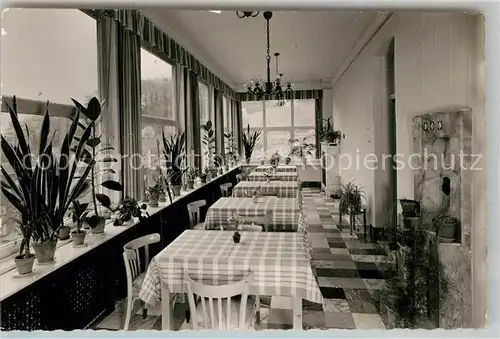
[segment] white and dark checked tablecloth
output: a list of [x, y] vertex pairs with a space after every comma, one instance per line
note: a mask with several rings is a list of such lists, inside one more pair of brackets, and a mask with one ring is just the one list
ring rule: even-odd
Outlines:
[[[297, 172], [297, 170], [296, 166], [288, 165], [280, 165], [282, 166], [278, 166], [276, 169], [277, 172]], [[268, 170], [272, 168], [272, 166], [268, 165], [261, 165], [255, 168], [256, 173], [257, 172], [267, 172]]]
[[188, 293], [184, 277], [184, 271], [194, 279], [206, 284], [220, 285], [239, 281], [250, 272], [254, 272], [255, 279], [249, 293], [255, 295], [288, 296], [297, 296], [315, 303], [323, 303], [322, 295], [312, 271], [309, 257], [302, 233], [252, 232], [241, 232], [241, 240], [239, 244], [233, 243], [233, 231], [214, 231], [186, 230], [168, 246], [153, 258], [147, 270], [138, 296], [149, 305], [155, 305], [161, 296], [161, 283], [165, 284], [170, 293]]
[[[276, 172], [271, 175], [271, 179], [269, 180], [275, 181], [273, 180], [280, 181], [298, 181], [298, 176], [297, 172]], [[265, 172], [257, 172], [253, 171], [248, 177], [248, 181], [267, 181], [267, 176]]]
[[278, 197], [287, 198], [293, 198], [297, 197], [300, 186], [298, 182], [294, 181], [273, 181], [269, 182], [251, 181], [242, 181], [236, 185], [233, 189], [233, 197], [251, 197], [256, 189], [260, 188], [260, 192], [271, 193], [277, 192]]
[[268, 231], [289, 232], [298, 232], [307, 233], [307, 226], [301, 210], [299, 199], [295, 198], [287, 198], [267, 197], [263, 196], [258, 198], [258, 203], [254, 203], [252, 198], [220, 198], [208, 209], [205, 220], [205, 229], [210, 230], [218, 230], [222, 227], [231, 225], [228, 219], [236, 213], [243, 217], [259, 216], [272, 210], [272, 216]]

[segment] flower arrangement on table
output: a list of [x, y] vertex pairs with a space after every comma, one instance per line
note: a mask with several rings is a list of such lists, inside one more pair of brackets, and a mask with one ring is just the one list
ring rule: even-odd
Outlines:
[[274, 174], [274, 172], [273, 168], [269, 168], [265, 173], [266, 178], [268, 183], [269, 183], [271, 179]]
[[259, 202], [258, 201], [258, 197], [260, 193], [261, 189], [260, 185], [259, 187], [258, 187], [253, 190], [252, 197], [252, 201], [255, 203]]
[[228, 219], [229, 224], [233, 227], [235, 231], [233, 234], [233, 239], [234, 243], [239, 243], [241, 238], [241, 236], [239, 232], [237, 231], [240, 229], [240, 225], [242, 225], [244, 221], [242, 217], [238, 214], [237, 213], [233, 213], [233, 216]]
[[281, 155], [277, 152], [276, 152], [271, 156], [270, 163], [271, 165], [275, 170], [278, 166], [280, 161]]

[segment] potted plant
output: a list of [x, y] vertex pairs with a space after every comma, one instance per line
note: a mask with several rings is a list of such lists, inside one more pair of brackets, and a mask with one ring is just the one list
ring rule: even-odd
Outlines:
[[416, 217], [420, 215], [420, 202], [416, 201], [417, 200], [404, 199], [400, 199], [399, 201], [402, 209], [402, 213], [404, 216], [411, 217]]
[[30, 252], [30, 242], [33, 232], [34, 228], [36, 227], [36, 223], [32, 221], [25, 220], [24, 222], [17, 219], [13, 220], [18, 223], [19, 229], [22, 235], [22, 239], [19, 254], [14, 259], [18, 273], [21, 275], [33, 272], [32, 271], [35, 258], [35, 255]]
[[78, 200], [74, 200], [72, 204], [71, 210], [71, 214], [72, 220], [75, 223], [76, 227], [71, 233], [72, 240], [74, 246], [79, 246], [83, 245], [85, 240], [86, 232], [81, 229], [87, 214], [89, 213], [87, 209], [89, 204], [87, 203], [80, 203]]
[[350, 223], [351, 235], [355, 226], [355, 216], [361, 213], [362, 203], [364, 197], [364, 193], [361, 187], [357, 186], [353, 180], [347, 184], [342, 184], [341, 187], [339, 208], [341, 212], [339, 217], [342, 218], [342, 213], [348, 213], [350, 217]]
[[[117, 162], [117, 159], [108, 152], [115, 150], [114, 147], [108, 145], [102, 146], [102, 135], [97, 136], [97, 126], [101, 120], [101, 104], [97, 98], [93, 96], [86, 108], [73, 98], [72, 100], [80, 113], [81, 111], [86, 118], [77, 124], [82, 128], [86, 128], [87, 124], [91, 129], [91, 136], [86, 143], [87, 148], [82, 151], [87, 157], [91, 158], [102, 165]], [[105, 180], [99, 185], [97, 182], [97, 174], [117, 174], [112, 168], [98, 168], [93, 167], [90, 174], [91, 185], [93, 213], [89, 213], [86, 220], [94, 234], [100, 234], [104, 232], [106, 216], [102, 215], [102, 209], [98, 207], [98, 202], [103, 207], [111, 211], [111, 200], [108, 195], [96, 192], [97, 187], [100, 186], [109, 190], [119, 192], [123, 191], [123, 187], [118, 181], [112, 180]], [[76, 118], [74, 121], [78, 121]]]
[[[58, 156], [53, 153], [53, 141], [50, 131], [50, 118], [48, 108], [43, 120], [38, 148], [38, 154], [39, 161], [32, 161], [35, 154], [28, 143], [29, 129], [25, 126], [26, 131], [21, 127], [18, 117], [16, 100], [14, 96], [12, 107], [7, 104], [16, 140], [12, 145], [1, 135], [1, 146], [5, 157], [14, 171], [13, 175], [8, 174], [2, 166], [2, 174], [4, 178], [1, 184], [1, 189], [4, 195], [19, 212], [24, 225], [32, 225], [32, 246], [39, 264], [53, 261], [59, 232], [68, 209], [72, 202], [80, 196], [90, 185], [87, 179], [89, 173], [94, 166], [94, 159], [83, 154], [83, 150], [89, 139], [92, 126], [87, 127], [78, 140], [74, 154], [70, 158], [70, 146], [76, 139], [75, 134], [79, 122], [74, 120], [64, 138]], [[79, 176], [75, 175], [78, 167], [80, 171]]]
[[440, 213], [432, 219], [434, 227], [434, 230], [438, 236], [440, 241], [445, 242], [454, 242], [456, 238], [456, 232], [458, 223], [458, 219], [445, 212], [446, 213]]
[[287, 157], [285, 160], [285, 164], [288, 165], [290, 164], [292, 159], [290, 158], [292, 157], [288, 156]]
[[273, 168], [277, 168], [279, 164], [279, 162], [281, 158], [280, 154], [277, 151], [271, 156], [270, 163]]
[[200, 179], [201, 183], [206, 183], [207, 181], [208, 172], [208, 168], [209, 167], [205, 168], [205, 172], [201, 173], [200, 174]]
[[262, 132], [263, 131], [257, 130], [250, 131], [250, 127], [248, 123], [247, 128], [247, 130], [242, 133], [242, 140], [244, 151], [246, 163], [249, 164], [251, 159], [252, 154], [257, 141], [258, 141]]
[[117, 212], [118, 215], [114, 222], [114, 226], [123, 226], [131, 224], [134, 222], [134, 218], [136, 218], [140, 221], [146, 219], [149, 215], [146, 210], [147, 210], [146, 204], [139, 205], [135, 199], [129, 197], [125, 197], [121, 202]]
[[331, 117], [322, 120], [326, 122], [326, 126], [322, 126], [321, 130], [319, 132], [319, 136], [320, 142], [326, 142], [335, 146], [341, 141], [342, 135], [340, 130], [335, 130], [333, 129], [333, 125], [331, 122]]
[[148, 196], [149, 200], [149, 205], [152, 207], [158, 207], [158, 202], [161, 191], [161, 187], [159, 183], [156, 183], [156, 184], [148, 188], [147, 191]]
[[294, 138], [296, 139], [289, 139], [289, 143], [291, 147], [291, 150], [288, 157], [289, 159], [292, 156], [296, 156], [302, 159], [303, 163], [306, 164], [307, 162], [307, 157], [313, 155], [313, 150], [315, 149], [315, 145], [312, 143], [307, 142], [309, 137], [308, 135], [307, 137], [305, 137], [301, 140]]
[[162, 132], [163, 142], [164, 148], [163, 152], [166, 160], [167, 172], [167, 179], [173, 191], [175, 196], [179, 196], [181, 191], [182, 181], [183, 174], [189, 169], [187, 168], [183, 168], [185, 160], [185, 133], [177, 134], [174, 135], [169, 138], [166, 137], [163, 131]]
[[239, 161], [238, 153], [238, 150], [236, 146], [234, 138], [233, 133], [224, 133], [224, 137], [227, 139], [225, 157], [226, 163], [226, 171], [230, 170], [229, 169], [229, 165], [234, 168], [235, 164]]
[[198, 175], [198, 170], [195, 168], [190, 168], [187, 172], [186, 178], [186, 182], [187, 190], [192, 190], [194, 187], [194, 182], [196, 178]]

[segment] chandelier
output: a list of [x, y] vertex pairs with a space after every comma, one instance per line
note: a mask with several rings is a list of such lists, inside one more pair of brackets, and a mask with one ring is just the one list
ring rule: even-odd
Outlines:
[[270, 49], [270, 20], [272, 17], [272, 12], [268, 11], [262, 13], [266, 21], [267, 31], [267, 53], [266, 57], [267, 67], [267, 80], [265, 83], [259, 80], [252, 80], [247, 84], [245, 86], [248, 92], [254, 94], [258, 100], [262, 100], [265, 95], [274, 96], [278, 100], [278, 104], [282, 107], [285, 103], [285, 92], [292, 92], [292, 82], [287, 82], [285, 91], [282, 87], [282, 78], [283, 74], [279, 73], [278, 66], [278, 61], [279, 53], [275, 53], [276, 61], [276, 67], [277, 77], [275, 81], [271, 81], [271, 71], [270, 66], [271, 62]]
[[236, 13], [239, 18], [244, 18], [255, 17], [261, 12], [257, 11], [236, 11]]

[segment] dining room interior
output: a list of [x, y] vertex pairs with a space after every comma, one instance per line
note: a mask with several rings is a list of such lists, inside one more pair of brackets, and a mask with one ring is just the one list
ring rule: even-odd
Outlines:
[[254, 331], [277, 330], [482, 328], [486, 323], [486, 258], [484, 148], [484, 16], [461, 11], [346, 9], [305, 10], [279, 9], [175, 9], [159, 6], [130, 9], [62, 8], [6, 8], [1, 11], [1, 60], [0, 327], [1, 331], [66, 330], [133, 331], [237, 330]]

